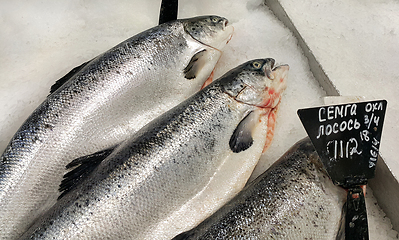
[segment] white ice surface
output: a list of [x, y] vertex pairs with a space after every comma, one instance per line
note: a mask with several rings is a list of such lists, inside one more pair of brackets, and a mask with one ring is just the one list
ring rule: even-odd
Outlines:
[[[307, 0], [299, 2], [291, 0], [278, 0], [285, 10], [297, 29], [332, 82], [343, 96], [364, 96], [367, 100], [386, 99], [388, 103], [383, 130], [380, 148], [380, 153], [394, 176], [399, 178], [399, 163], [398, 159], [399, 153], [398, 135], [399, 129], [399, 97], [398, 93], [399, 87], [399, 2], [392, 0], [374, 0], [358, 1], [354, 0], [316, 1]], [[397, 234], [394, 238], [398, 238]]]
[[[104, 1], [65, 0], [55, 1], [47, 0], [43, 1], [33, 0], [8, 1], [2, 0], [0, 4], [0, 136], [0, 152], [4, 149], [9, 140], [23, 122], [46, 97], [52, 84], [74, 67], [89, 60], [131, 36], [157, 24], [160, 0], [132, 1]], [[215, 79], [228, 70], [250, 59], [272, 57], [279, 63], [286, 63], [290, 65], [288, 85], [283, 97], [278, 116], [275, 137], [269, 149], [262, 158], [254, 173], [258, 175], [297, 141], [307, 136], [296, 114], [297, 109], [321, 105], [325, 94], [311, 73], [306, 59], [297, 45], [297, 41], [292, 35], [259, 0], [244, 1], [240, 0], [199, 0], [195, 1], [181, 0], [179, 8], [179, 18], [215, 14], [226, 17], [235, 29], [235, 34], [226, 48], [215, 72]], [[374, 81], [379, 81], [393, 64], [380, 66], [381, 57], [370, 67], [375, 75]], [[339, 61], [347, 57], [336, 53], [333, 49], [330, 58]], [[386, 130], [383, 135], [382, 147], [386, 145], [386, 134]], [[389, 227], [390, 222], [376, 220]], [[349, 68], [358, 68], [357, 63], [349, 66]], [[350, 81], [349, 86], [352, 86], [353, 78], [345, 78]], [[369, 239], [377, 239], [372, 234]], [[368, 86], [375, 86], [370, 82]], [[390, 99], [388, 106], [392, 106]], [[399, 33], [395, 29], [394, 34]]]
[[399, 2], [392, 0], [376, 0], [358, 1], [354, 0], [316, 1], [309, 0], [298, 3], [292, 0], [280, 0], [280, 2], [293, 21], [296, 27], [309, 46], [311, 50], [323, 67], [326, 73], [343, 96], [364, 96], [368, 99], [386, 99], [388, 104], [380, 147], [380, 153], [395, 176], [399, 178], [399, 162], [397, 158], [399, 151], [398, 135], [399, 129], [399, 64]]

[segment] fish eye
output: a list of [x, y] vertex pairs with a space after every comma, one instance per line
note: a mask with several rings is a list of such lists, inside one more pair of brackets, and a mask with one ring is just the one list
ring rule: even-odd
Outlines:
[[253, 62], [252, 65], [255, 69], [259, 69], [261, 66], [262, 65], [258, 62]]
[[211, 22], [217, 23], [218, 21], [219, 20], [215, 17], [211, 19], [213, 21]]

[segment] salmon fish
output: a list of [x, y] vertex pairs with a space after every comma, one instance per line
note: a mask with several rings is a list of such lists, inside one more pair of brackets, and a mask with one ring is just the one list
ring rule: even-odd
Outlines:
[[[285, 88], [285, 80], [288, 70], [288, 65], [274, 67], [274, 60], [269, 58], [250, 61], [232, 70], [185, 101], [148, 124], [130, 139], [125, 141], [107, 155], [102, 152], [74, 160], [69, 167], [76, 167], [66, 175], [61, 187], [64, 191], [59, 201], [24, 234], [20, 239], [170, 239], [179, 233], [195, 226], [237, 193], [244, 186], [259, 158], [265, 145], [268, 129], [269, 115], [278, 104], [282, 92]], [[276, 94], [270, 95], [268, 90], [272, 90]]]
[[181, 102], [199, 90], [211, 74], [223, 48], [232, 35], [233, 27], [227, 25], [227, 19], [216, 16], [204, 16], [195, 18], [172, 21], [155, 27], [136, 35], [70, 72], [53, 86], [47, 99], [37, 108], [16, 133], [0, 158], [0, 239], [11, 239], [22, 234], [35, 218], [54, 204], [58, 196], [58, 188], [65, 172], [65, 166], [75, 158], [94, 153], [101, 150], [115, 147], [157, 116]]
[[342, 210], [347, 197], [344, 189], [334, 185], [328, 176], [310, 140], [306, 138], [296, 144], [265, 172], [245, 187], [238, 195], [207, 219], [195, 228], [177, 236], [172, 240], [227, 239], [318, 239], [343, 239]]

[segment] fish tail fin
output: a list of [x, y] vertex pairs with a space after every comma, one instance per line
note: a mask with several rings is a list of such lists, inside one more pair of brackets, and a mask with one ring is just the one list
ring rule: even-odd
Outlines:
[[82, 182], [90, 173], [94, 171], [99, 164], [107, 157], [112, 153], [116, 146], [85, 156], [78, 158], [74, 160], [66, 166], [66, 169], [72, 169], [63, 176], [63, 179], [59, 187], [59, 190], [61, 193], [58, 199], [60, 199], [69, 192]]

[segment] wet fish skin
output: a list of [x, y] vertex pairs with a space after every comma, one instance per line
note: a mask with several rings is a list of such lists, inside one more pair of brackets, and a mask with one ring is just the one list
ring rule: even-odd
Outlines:
[[227, 239], [338, 239], [342, 238], [341, 216], [346, 194], [345, 190], [334, 185], [328, 177], [314, 148], [309, 138], [305, 138], [296, 144], [265, 172], [248, 185], [235, 197], [218, 211], [195, 228], [177, 236], [172, 240]]
[[[252, 99], [250, 104], [235, 100], [239, 94], [251, 90], [253, 99], [258, 99], [257, 94], [264, 95], [265, 86], [272, 86], [271, 80], [264, 73], [274, 67], [274, 59], [259, 59], [239, 66], [205, 88], [184, 102], [154, 120], [117, 148], [80, 184], [64, 196], [19, 239], [169, 239], [182, 231], [189, 229], [211, 214], [210, 209], [214, 211], [243, 187], [261, 154], [266, 140], [268, 114], [274, 108], [256, 106], [257, 102]], [[236, 129], [243, 125], [243, 119], [250, 122], [249, 126], [243, 126], [242, 131], [249, 131], [253, 141], [243, 140], [237, 152], [231, 150], [229, 143]], [[274, 68], [283, 77], [287, 76], [288, 66]], [[236, 160], [254, 158], [251, 162]], [[286, 81], [278, 81], [277, 87]], [[217, 199], [213, 203], [208, 199]], [[255, 61], [257, 68], [252, 66]]]
[[[58, 196], [58, 187], [65, 172], [65, 166], [75, 158], [117, 145], [157, 116], [181, 102], [199, 90], [212, 71], [221, 54], [220, 50], [230, 38], [233, 30], [231, 26], [226, 26], [227, 19], [215, 16], [205, 16], [196, 18], [203, 31], [210, 31], [210, 33], [194, 38], [199, 29], [187, 28], [196, 21], [188, 19], [174, 21], [147, 30], [123, 42], [85, 64], [72, 75], [67, 82], [57, 81], [58, 89], [52, 89], [52, 93], [32, 114], [13, 137], [0, 159], [0, 239], [12, 239], [23, 233], [35, 218], [55, 203]], [[193, 63], [192, 58], [201, 51], [201, 58]], [[190, 79], [184, 71], [187, 66], [191, 66]]]

